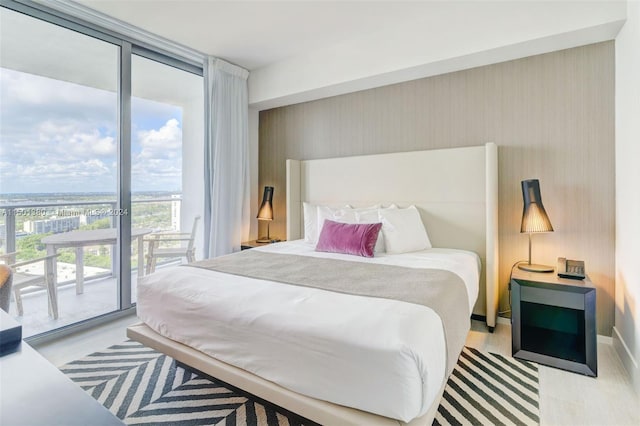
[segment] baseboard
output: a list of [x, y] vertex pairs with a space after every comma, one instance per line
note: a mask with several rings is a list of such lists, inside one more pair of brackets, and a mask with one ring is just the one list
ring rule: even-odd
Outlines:
[[624, 367], [629, 374], [630, 381], [637, 395], [640, 396], [640, 369], [637, 362], [620, 334], [614, 325], [612, 339], [614, 348], [620, 359]]
[[472, 312], [471, 319], [474, 320], [480, 321], [482, 322], [486, 322], [486, 316], [478, 314], [473, 314]]
[[35, 347], [51, 342], [72, 334], [84, 331], [127, 316], [136, 316], [136, 306], [129, 307], [130, 308], [105, 314], [65, 326], [46, 332], [25, 338], [24, 341]]
[[601, 335], [597, 335], [597, 342], [609, 345], [613, 345], [613, 338], [609, 336]]
[[[496, 323], [504, 324], [509, 325], [511, 324], [511, 320], [510, 318], [498, 316], [496, 320]], [[471, 319], [483, 322], [486, 322], [486, 316], [477, 314], [471, 314]]]
[[511, 325], [511, 320], [510, 318], [498, 316], [497, 319], [497, 323], [500, 324]]

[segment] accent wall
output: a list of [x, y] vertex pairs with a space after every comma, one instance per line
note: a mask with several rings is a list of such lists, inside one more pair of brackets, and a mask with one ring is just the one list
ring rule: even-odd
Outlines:
[[554, 233], [533, 235], [533, 262], [555, 265], [558, 256], [585, 260], [587, 272], [597, 287], [597, 317], [599, 334], [610, 335], [614, 321], [615, 214], [614, 179], [614, 43], [609, 41], [465, 70], [288, 106], [261, 111], [259, 117], [259, 188], [268, 185], [275, 186], [274, 209], [275, 219], [271, 224], [271, 236], [285, 238], [285, 159], [291, 158], [300, 160], [477, 145], [491, 141], [499, 145], [500, 255], [501, 310], [509, 310], [507, 285], [511, 268], [516, 261], [527, 259], [527, 237], [519, 233], [522, 208], [520, 181], [532, 177], [540, 180], [543, 201], [555, 229]]

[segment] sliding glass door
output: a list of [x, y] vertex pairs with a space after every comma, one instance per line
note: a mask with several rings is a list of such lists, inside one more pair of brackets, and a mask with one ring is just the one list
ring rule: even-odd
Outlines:
[[[14, 265], [15, 277], [10, 312], [23, 326], [23, 337], [34, 336], [131, 307], [135, 300], [136, 283], [144, 274], [157, 233], [168, 231], [190, 233], [195, 219], [202, 212], [203, 94], [202, 69], [136, 45], [134, 41], [115, 36], [110, 32], [16, 2], [3, 2], [0, 15], [0, 263]], [[181, 256], [160, 258], [154, 265], [160, 268], [186, 260]], [[178, 250], [189, 242], [176, 240], [167, 246]], [[197, 254], [203, 238], [197, 236], [194, 246]]]
[[[117, 284], [114, 278], [112, 244], [116, 237], [113, 212], [117, 190], [117, 91], [119, 46], [10, 10], [2, 9], [0, 17], [0, 82], [1, 86], [0, 151], [0, 209], [5, 223], [1, 232], [3, 261], [10, 264], [18, 263], [10, 312], [23, 324], [23, 335], [29, 336], [117, 310]], [[46, 276], [49, 271], [54, 282], [47, 288]], [[104, 241], [107, 235], [93, 230], [106, 230], [111, 241]], [[56, 258], [42, 259], [48, 254], [57, 254]]]
[[[203, 189], [202, 169], [204, 101], [202, 76], [153, 60], [134, 54], [132, 58], [131, 151], [132, 175], [131, 181], [132, 197], [132, 225], [133, 233], [131, 266], [139, 278], [146, 274], [187, 261], [188, 256], [202, 256], [201, 243], [202, 224], [197, 218], [200, 214]], [[135, 302], [136, 295], [136, 280], [132, 280], [132, 297]]]

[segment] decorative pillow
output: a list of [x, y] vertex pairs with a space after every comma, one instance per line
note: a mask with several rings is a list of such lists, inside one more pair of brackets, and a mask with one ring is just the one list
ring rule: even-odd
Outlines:
[[379, 214], [379, 218], [382, 223], [382, 232], [384, 236], [386, 252], [390, 254], [396, 254], [417, 251], [431, 248], [431, 244], [425, 228], [420, 217], [420, 215], [415, 205], [405, 209], [380, 209]]
[[[381, 205], [374, 205], [369, 207], [359, 208], [353, 208], [348, 204], [343, 207], [333, 207], [322, 205], [317, 205], [303, 202], [304, 212], [305, 242], [317, 243], [319, 235], [321, 231], [325, 220], [328, 219], [343, 223], [375, 223], [379, 222], [378, 211]], [[385, 251], [384, 240], [381, 230], [376, 245], [375, 252], [383, 253]], [[398, 208], [393, 204], [387, 208]]]
[[382, 223], [360, 224], [355, 224], [341, 223], [326, 219], [318, 240], [316, 251], [348, 254], [366, 257], [374, 257], [374, 249]]

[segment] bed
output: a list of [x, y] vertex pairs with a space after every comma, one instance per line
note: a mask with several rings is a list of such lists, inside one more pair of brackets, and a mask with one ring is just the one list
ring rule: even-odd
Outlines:
[[[144, 323], [130, 327], [127, 335], [192, 367], [322, 424], [431, 424], [450, 369], [449, 354], [462, 349], [460, 343], [452, 350], [449, 335], [443, 335], [443, 320], [430, 309], [402, 301], [330, 291], [302, 285], [283, 285], [271, 276], [242, 276], [224, 269], [211, 270], [204, 267], [181, 267], [145, 277], [138, 286], [138, 314]], [[287, 160], [287, 242], [253, 250], [242, 259], [254, 263], [267, 256], [269, 262], [282, 256], [305, 258], [304, 262], [330, 262], [327, 267], [364, 268], [403, 268], [448, 270], [464, 283], [466, 297], [457, 297], [459, 310], [485, 316], [489, 327], [494, 327], [497, 301], [497, 147], [493, 144], [476, 147], [306, 161]], [[318, 253], [304, 239], [303, 202], [325, 205], [349, 204], [362, 207], [377, 204], [416, 205], [435, 248], [403, 255], [377, 255], [371, 259], [331, 253]], [[231, 263], [241, 257], [231, 254]], [[211, 330], [203, 336], [198, 329]]]

